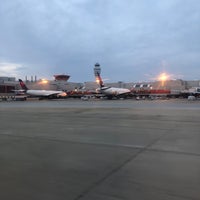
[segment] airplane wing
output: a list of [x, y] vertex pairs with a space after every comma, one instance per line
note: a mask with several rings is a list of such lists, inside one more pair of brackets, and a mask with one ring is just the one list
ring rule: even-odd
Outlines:
[[16, 94], [25, 94], [25, 90], [10, 90]]
[[66, 92], [60, 91], [51, 91], [53, 92], [49, 91], [51, 92], [47, 91], [47, 94], [43, 95], [48, 97], [53, 96], [58, 96], [62, 97], [67, 96]]

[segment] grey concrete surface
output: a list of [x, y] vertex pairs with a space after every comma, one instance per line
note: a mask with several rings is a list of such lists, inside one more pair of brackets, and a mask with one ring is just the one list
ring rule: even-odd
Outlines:
[[174, 101], [112, 101], [91, 101], [85, 102], [77, 100], [68, 100], [64, 101], [0, 102], [0, 199], [5, 200], [83, 200], [158, 200], [200, 200], [200, 102]]

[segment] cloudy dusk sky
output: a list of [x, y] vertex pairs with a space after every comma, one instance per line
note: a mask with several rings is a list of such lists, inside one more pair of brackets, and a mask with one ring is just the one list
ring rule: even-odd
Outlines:
[[200, 79], [200, 0], [33, 0], [1, 0], [0, 13], [0, 76], [13, 76], [24, 79], [27, 76], [33, 76], [37, 75], [38, 78], [44, 78], [53, 79], [53, 74], [69, 74], [71, 77], [69, 81], [79, 82], [94, 81], [93, 68], [96, 62], [100, 63], [102, 72], [101, 76], [111, 82], [122, 81], [126, 82], [139, 81], [146, 81], [155, 79], [161, 73], [166, 72], [174, 79], [195, 80]]

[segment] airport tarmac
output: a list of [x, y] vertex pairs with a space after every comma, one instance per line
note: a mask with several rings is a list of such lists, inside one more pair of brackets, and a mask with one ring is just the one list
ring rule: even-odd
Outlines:
[[59, 101], [36, 101], [14, 102], [0, 102], [0, 199], [7, 200], [99, 200], [200, 200], [200, 101], [189, 102], [185, 100], [164, 100], [148, 101], [122, 100], [100, 101], [63, 100]]

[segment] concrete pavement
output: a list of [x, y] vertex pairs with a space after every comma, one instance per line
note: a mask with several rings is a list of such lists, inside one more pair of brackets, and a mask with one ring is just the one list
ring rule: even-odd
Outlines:
[[199, 103], [195, 104], [184, 102], [184, 106], [180, 107], [180, 103], [177, 103], [178, 110], [174, 106], [166, 106], [169, 102], [157, 107], [156, 102], [125, 102], [109, 101], [101, 102], [102, 107], [97, 103], [76, 101], [71, 107], [69, 101], [58, 102], [50, 101], [45, 102], [12, 102], [5, 104], [0, 103], [0, 199], [7, 200], [16, 199], [25, 200], [65, 200], [130, 200], [134, 199], [141, 200], [169, 199], [174, 200], [198, 200], [200, 195], [200, 120]]

